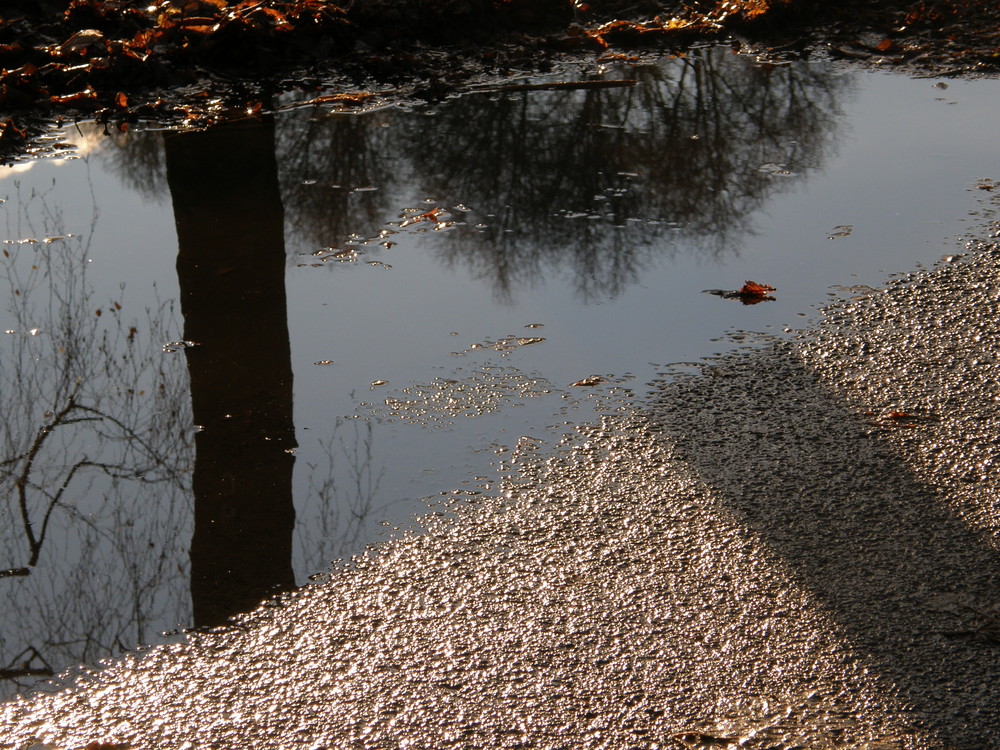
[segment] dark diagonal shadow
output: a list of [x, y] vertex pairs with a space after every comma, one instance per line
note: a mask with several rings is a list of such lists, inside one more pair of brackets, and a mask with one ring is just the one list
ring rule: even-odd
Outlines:
[[[954, 508], [965, 499], [959, 486], [939, 485], [919, 476], [897, 444], [903, 439], [933, 453], [935, 441], [961, 441], [944, 423], [928, 420], [881, 419], [849, 405], [808, 364], [808, 348], [780, 341], [761, 350], [735, 352], [712, 363], [696, 376], [685, 375], [661, 386], [652, 402], [655, 427], [747, 529], [771, 547], [787, 566], [794, 579], [828, 608], [851, 648], [867, 662], [874, 682], [894, 705], [903, 706], [917, 732], [950, 747], [995, 747], [1000, 705], [1000, 682], [991, 678], [1000, 664], [1000, 646], [968, 633], [976, 617], [972, 610], [1000, 600], [1000, 567], [995, 549]], [[869, 372], [874, 379], [884, 367], [905, 369], [904, 362], [875, 364], [856, 349], [828, 372]]]

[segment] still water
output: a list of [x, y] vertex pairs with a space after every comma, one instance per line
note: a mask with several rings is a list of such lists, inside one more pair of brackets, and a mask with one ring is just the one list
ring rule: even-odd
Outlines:
[[[1000, 174], [995, 123], [1000, 115], [996, 81], [949, 82], [845, 71], [826, 64], [763, 65], [720, 49], [703, 49], [686, 58], [599, 69], [569, 66], [549, 80], [596, 78], [636, 82], [602, 88], [493, 88], [431, 105], [347, 114], [303, 106], [211, 132], [104, 134], [94, 127], [70, 126], [52, 146], [58, 157], [6, 169], [0, 181], [2, 235], [0, 329], [3, 513], [0, 528], [0, 691], [5, 695], [32, 688], [49, 673], [160, 640], [166, 630], [217, 625], [275, 592], [297, 586], [399, 529], [441, 497], [493, 492], [516, 444], [552, 448], [571, 427], [617, 405], [667, 364], [696, 360], [767, 334], [805, 326], [818, 305], [959, 250], [964, 231], [975, 229], [978, 188]], [[739, 289], [747, 278], [777, 287], [772, 299], [749, 306], [702, 291]]]

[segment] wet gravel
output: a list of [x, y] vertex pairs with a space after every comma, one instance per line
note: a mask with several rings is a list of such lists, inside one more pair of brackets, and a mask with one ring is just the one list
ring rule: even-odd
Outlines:
[[1000, 246], [981, 244], [927, 272], [897, 278], [885, 288], [831, 305], [815, 329], [787, 340], [765, 340], [702, 365], [663, 375], [646, 407], [629, 406], [547, 450], [528, 440], [512, 464], [500, 498], [478, 498], [425, 521], [423, 534], [403, 537], [333, 572], [328, 579], [248, 616], [236, 630], [203, 634], [114, 663], [62, 691], [0, 705], [0, 748], [81, 748], [97, 739], [137, 748], [723, 748], [999, 748], [1000, 740], [1000, 645], [996, 641], [1000, 604], [1000, 511], [995, 462], [1000, 452]]

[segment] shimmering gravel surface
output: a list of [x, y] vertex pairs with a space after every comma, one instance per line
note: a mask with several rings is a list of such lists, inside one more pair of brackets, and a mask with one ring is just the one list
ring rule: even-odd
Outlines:
[[1000, 451], [1000, 247], [980, 243], [963, 256], [829, 308], [816, 330], [787, 341], [765, 341], [657, 382], [649, 407], [626, 409], [546, 452], [529, 440], [513, 463], [504, 498], [483, 498], [426, 521], [426, 533], [390, 543], [320, 583], [247, 617], [239, 630], [198, 636], [112, 665], [73, 689], [0, 706], [0, 748], [80, 748], [97, 739], [140, 748], [723, 748], [1000, 748], [1000, 594], [998, 476], [992, 469]]

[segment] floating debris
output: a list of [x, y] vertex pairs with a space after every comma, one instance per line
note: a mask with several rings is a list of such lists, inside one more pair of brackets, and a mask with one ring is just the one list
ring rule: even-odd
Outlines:
[[314, 251], [311, 255], [318, 258], [324, 262], [332, 261], [341, 262], [356, 262], [360, 253], [353, 247], [343, 248], [325, 247]]
[[835, 226], [828, 237], [829, 241], [848, 236], [853, 232], [854, 226], [852, 225], [839, 225]]
[[534, 398], [551, 393], [551, 384], [540, 376], [527, 375], [515, 368], [493, 367], [487, 366], [468, 373], [456, 372], [454, 377], [439, 377], [428, 383], [408, 386], [393, 396], [386, 398], [384, 407], [375, 410], [375, 416], [430, 427], [449, 427], [459, 418], [473, 418], [497, 413], [505, 406], [513, 405], [525, 399]]
[[399, 227], [404, 228], [416, 223], [429, 222], [439, 223], [445, 220], [451, 216], [447, 209], [441, 207], [437, 207], [429, 211], [422, 213], [416, 213], [420, 209], [408, 209], [404, 210], [404, 214], [405, 218], [400, 222]]
[[570, 387], [594, 387], [602, 384], [606, 382], [609, 382], [607, 378], [601, 376], [593, 375], [592, 376], [579, 380], [570, 384]]
[[162, 350], [166, 353], [173, 353], [183, 349], [189, 349], [198, 346], [198, 342], [183, 340], [185, 341], [174, 341], [163, 344]]
[[764, 163], [758, 169], [758, 171], [765, 174], [782, 177], [791, 177], [797, 174], [783, 165], [774, 163]]
[[476, 350], [491, 349], [503, 353], [522, 347], [534, 345], [545, 341], [545, 337], [524, 337], [509, 336], [493, 341], [488, 340], [480, 343], [471, 344], [469, 350]]
[[760, 284], [748, 279], [740, 290], [730, 291], [715, 289], [703, 290], [703, 293], [707, 293], [727, 299], [736, 299], [741, 301], [745, 305], [750, 305], [757, 304], [764, 301], [774, 301], [775, 297], [769, 295], [769, 292], [776, 291], [776, 288], [767, 284]]

